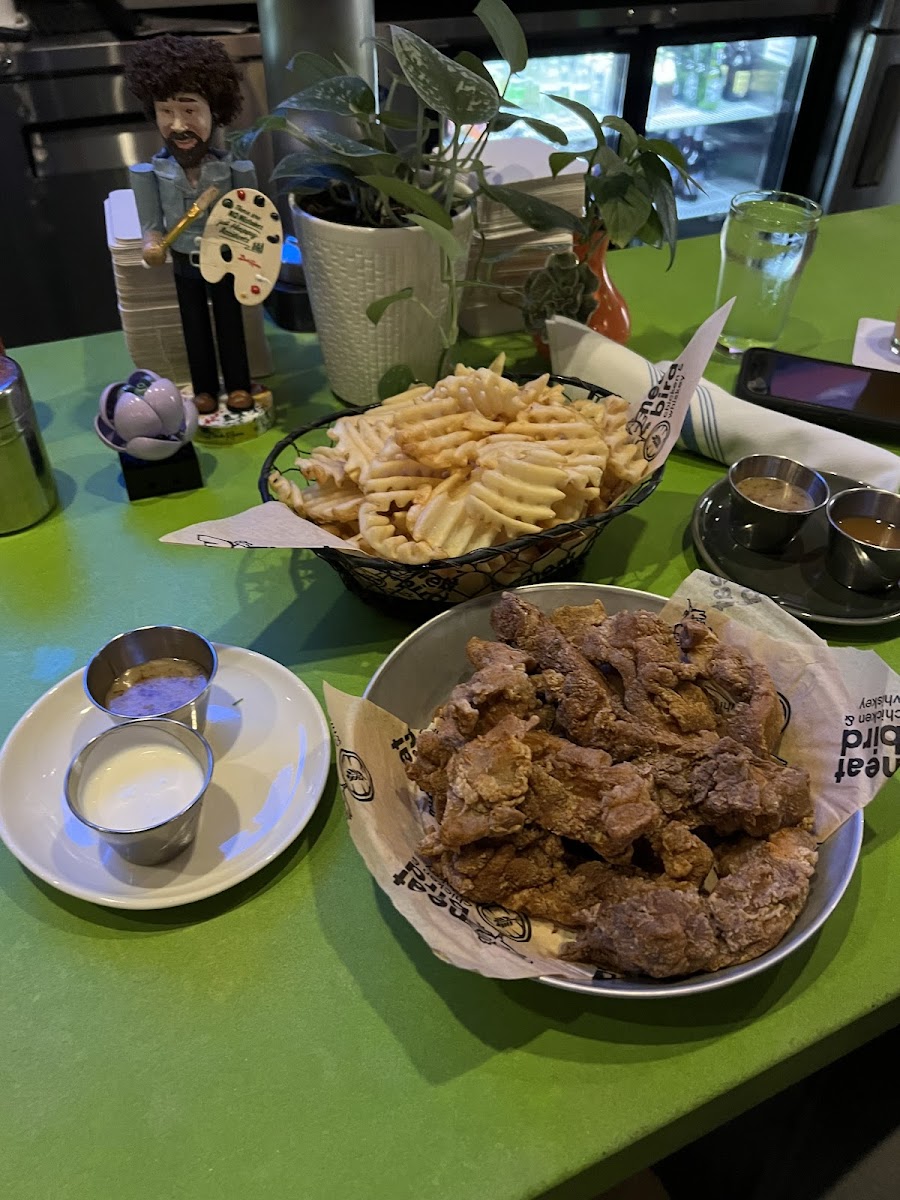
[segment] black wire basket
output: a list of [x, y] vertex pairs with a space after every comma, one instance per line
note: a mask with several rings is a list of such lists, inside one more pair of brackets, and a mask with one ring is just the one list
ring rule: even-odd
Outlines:
[[[574, 578], [601, 531], [615, 518], [636, 508], [656, 490], [665, 468], [661, 467], [622, 496], [613, 507], [600, 514], [526, 535], [499, 545], [420, 565], [404, 564], [376, 557], [345, 553], [331, 547], [313, 547], [313, 553], [333, 567], [351, 593], [395, 615], [433, 613], [489, 592], [562, 578]], [[364, 412], [371, 408], [346, 406], [290, 433], [276, 443], [263, 464], [257, 485], [263, 502], [276, 502], [269, 491], [268, 478], [273, 468], [286, 475], [297, 474], [296, 459], [310, 453], [312, 446], [302, 444], [309, 433], [327, 426], [340, 417]], [[613, 395], [608, 389], [566, 376], [550, 375], [550, 383], [578, 388], [593, 400]], [[278, 465], [290, 450], [290, 464]]]

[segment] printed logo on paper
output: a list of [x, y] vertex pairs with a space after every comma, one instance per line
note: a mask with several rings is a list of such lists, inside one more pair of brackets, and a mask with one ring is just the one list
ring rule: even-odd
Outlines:
[[530, 940], [532, 931], [529, 917], [525, 914], [509, 910], [500, 905], [478, 904], [476, 909], [483, 921], [494, 929], [504, 937], [514, 941], [524, 942]]
[[877, 696], [865, 696], [861, 698], [855, 711], [846, 713], [842, 730], [840, 752], [834, 773], [835, 782], [840, 783], [845, 778], [866, 777], [870, 779], [890, 778], [900, 769], [900, 754], [897, 749], [900, 738], [900, 694], [885, 693]]
[[367, 802], [374, 799], [375, 792], [371, 773], [359, 755], [351, 751], [340, 749], [338, 757], [338, 768], [342, 788], [358, 802]]

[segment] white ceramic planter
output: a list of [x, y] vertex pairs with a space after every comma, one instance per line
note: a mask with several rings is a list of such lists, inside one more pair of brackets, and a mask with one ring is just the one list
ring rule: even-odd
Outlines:
[[[295, 230], [301, 248], [308, 291], [329, 383], [340, 399], [359, 406], [377, 402], [377, 384], [389, 367], [406, 362], [417, 378], [432, 381], [441, 351], [441, 339], [435, 324], [415, 302], [407, 301], [390, 306], [376, 327], [369, 321], [365, 311], [372, 302], [408, 286], [432, 313], [446, 314], [448, 296], [440, 277], [440, 253], [434, 241], [420, 228], [373, 229], [348, 226], [319, 219], [292, 205]], [[470, 207], [454, 218], [454, 233], [466, 251], [472, 236], [473, 218]], [[467, 253], [459, 259], [459, 271], [464, 273]]]

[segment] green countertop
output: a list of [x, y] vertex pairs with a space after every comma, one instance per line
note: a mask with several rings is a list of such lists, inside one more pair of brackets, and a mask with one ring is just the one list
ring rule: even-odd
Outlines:
[[[895, 1023], [900, 1009], [900, 781], [893, 779], [868, 809], [862, 863], [844, 899], [819, 936], [781, 966], [721, 993], [669, 1002], [596, 1001], [525, 982], [497, 984], [438, 962], [377, 890], [349, 840], [332, 772], [319, 810], [301, 839], [259, 875], [218, 897], [181, 909], [131, 915], [72, 900], [35, 880], [0, 846], [0, 1194], [15, 1200], [128, 1200], [367, 1197], [516, 1200], [545, 1193], [586, 1197]], [[193, 625], [217, 640], [251, 648], [288, 665], [320, 695], [322, 679], [356, 693], [411, 625], [380, 615], [346, 592], [328, 566], [305, 554], [274, 551], [225, 552], [161, 545], [158, 536], [193, 521], [228, 515], [253, 503], [258, 466], [278, 435], [330, 407], [314, 340], [272, 329], [279, 428], [258, 441], [200, 454], [207, 486], [197, 493], [129, 504], [119, 480], [118, 463], [90, 428], [100, 390], [131, 369], [119, 333], [12, 351], [25, 368], [60, 485], [62, 508], [39, 527], [0, 540], [0, 599], [2, 606], [0, 738], [30, 703], [120, 629], [157, 622]], [[848, 361], [858, 317], [893, 318], [899, 298], [887, 258], [900, 242], [900, 208], [828, 217], [794, 305], [783, 347]], [[722, 468], [676, 453], [656, 494], [600, 537], [582, 577], [667, 594], [697, 563], [685, 539], [692, 504]], [[636, 349], [656, 359], [673, 355], [712, 306], [718, 250], [716, 238], [683, 242], [670, 274], [661, 255], [643, 249], [613, 255], [613, 273], [632, 305]], [[900, 643], [893, 628], [861, 638], [900, 670]], [[734, 369], [713, 365], [709, 375], [728, 385]]]

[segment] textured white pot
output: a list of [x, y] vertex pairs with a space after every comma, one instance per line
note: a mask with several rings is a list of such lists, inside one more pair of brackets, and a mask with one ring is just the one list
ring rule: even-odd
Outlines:
[[[441, 351], [441, 338], [435, 323], [412, 301], [399, 302], [388, 308], [376, 327], [369, 321], [365, 311], [372, 302], [408, 286], [431, 312], [444, 316], [449, 298], [440, 278], [440, 253], [434, 241], [418, 226], [389, 229], [370, 229], [343, 225], [317, 218], [292, 205], [295, 230], [301, 249], [308, 291], [329, 383], [340, 399], [359, 406], [377, 402], [377, 385], [386, 370], [399, 363], [408, 364], [417, 379], [432, 380]], [[472, 210], [468, 207], [453, 219], [454, 234], [466, 251], [457, 264], [460, 277], [464, 273], [473, 224]]]

